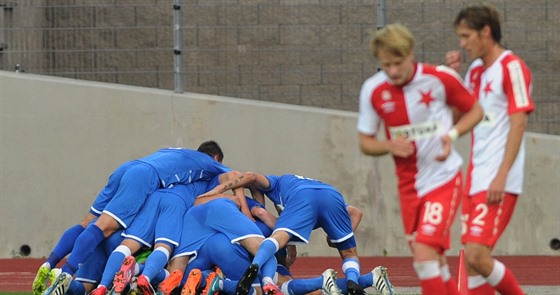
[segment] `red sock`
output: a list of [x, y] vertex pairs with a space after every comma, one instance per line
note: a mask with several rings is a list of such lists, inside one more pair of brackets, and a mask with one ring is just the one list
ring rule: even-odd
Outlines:
[[490, 284], [486, 283], [479, 286], [469, 290], [468, 294], [471, 295], [495, 295], [495, 291], [493, 287]]
[[424, 295], [447, 295], [447, 289], [443, 281], [440, 276], [437, 277], [429, 279], [420, 280], [422, 293]]
[[494, 287], [496, 290], [502, 294], [507, 295], [522, 295], [526, 294], [524, 293], [515, 277], [508, 267], [505, 270], [505, 274], [502, 280], [495, 286]]
[[451, 278], [448, 281], [444, 282], [448, 295], [460, 295], [459, 291], [458, 290], [458, 285], [455, 279]]

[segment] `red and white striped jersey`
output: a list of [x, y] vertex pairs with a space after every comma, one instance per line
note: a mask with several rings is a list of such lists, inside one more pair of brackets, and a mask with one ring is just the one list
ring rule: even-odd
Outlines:
[[360, 95], [359, 114], [357, 128], [360, 133], [375, 136], [383, 120], [387, 139], [396, 136], [403, 136], [413, 141], [416, 149], [414, 154], [406, 158], [394, 157], [399, 183], [399, 191], [402, 196], [412, 196], [421, 197], [451, 180], [457, 173], [461, 167], [462, 159], [454, 148], [446, 161], [440, 162], [435, 159], [442, 151], [441, 137], [452, 128], [453, 124], [451, 105], [464, 112], [469, 110], [476, 101], [467, 88], [463, 85], [461, 79], [454, 71], [447, 67], [416, 63], [413, 77], [407, 84], [400, 86], [392, 85], [385, 72], [378, 72], [363, 83]]
[[[465, 83], [474, 93], [485, 113], [484, 119], [472, 130], [472, 148], [471, 161], [469, 167], [469, 177], [467, 181], [469, 194], [473, 195], [479, 192], [488, 190], [490, 184], [494, 179], [503, 160], [505, 151], [506, 143], [510, 127], [509, 115], [516, 112], [531, 112], [534, 108], [531, 96], [532, 80], [530, 71], [524, 62], [510, 51], [506, 49], [493, 64], [485, 69], [481, 59], [475, 60], [470, 66], [465, 79]], [[505, 189], [507, 193], [522, 194], [523, 178], [523, 170], [525, 154], [525, 145], [523, 139], [516, 159], [508, 174]]]

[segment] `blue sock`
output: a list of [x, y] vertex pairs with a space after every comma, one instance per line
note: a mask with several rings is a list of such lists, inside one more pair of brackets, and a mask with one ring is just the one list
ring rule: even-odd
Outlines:
[[316, 278], [302, 279], [295, 279], [290, 281], [288, 285], [288, 289], [291, 295], [292, 294], [306, 294], [316, 290], [320, 290], [322, 287], [323, 280], [322, 276]]
[[[99, 284], [105, 286], [109, 290], [111, 286], [116, 273], [119, 271], [126, 257], [130, 252], [126, 246], [118, 246], [110, 255], [108, 259]], [[127, 251], [127, 253], [123, 252]]]
[[269, 238], [262, 240], [257, 253], [254, 258], [252, 263], [256, 264], [260, 267], [261, 267], [277, 252], [279, 248], [277, 243], [275, 239]]
[[226, 294], [230, 295], [231, 294], [235, 294], [236, 292], [238, 281], [233, 281], [228, 279], [224, 279], [223, 282], [223, 286], [222, 291]]
[[144, 265], [143, 274], [151, 279], [155, 277], [166, 265], [169, 257], [169, 253], [168, 250], [162, 247], [158, 247], [149, 255]]
[[272, 255], [269, 260], [266, 261], [262, 266], [261, 271], [260, 271], [263, 277], [267, 277], [274, 278], [274, 276], [276, 272], [278, 263], [276, 257], [273, 255]]
[[80, 282], [73, 280], [72, 280], [69, 287], [68, 291], [64, 294], [71, 295], [83, 295], [86, 293], [84, 285]]
[[163, 282], [168, 275], [168, 273], [165, 269], [161, 269], [154, 277], [155, 278], [151, 279], [151, 283], [155, 286], [159, 285], [162, 281]]
[[80, 264], [84, 262], [92, 253], [95, 248], [103, 241], [104, 237], [103, 231], [98, 227], [94, 224], [89, 224], [86, 228], [77, 238], [75, 244], [69, 257], [65, 265], [62, 267], [62, 271], [68, 273], [72, 275], [76, 272]]
[[208, 276], [212, 271], [213, 270], [202, 270], [201, 278], [200, 289], [204, 289], [206, 286], [206, 279]]
[[58, 242], [51, 253], [46, 261], [50, 264], [51, 268], [53, 268], [65, 257], [71, 252], [75, 242], [78, 236], [84, 231], [84, 227], [78, 224], [69, 228], [63, 233]]
[[359, 262], [357, 258], [347, 258], [343, 260], [342, 269], [345, 275], [347, 280], [351, 280], [357, 283], [360, 276], [360, 266]]
[[347, 294], [347, 282], [346, 278], [337, 278], [336, 283], [337, 285], [340, 289], [343, 294]]
[[361, 276], [360, 277], [358, 282], [361, 286], [365, 288], [373, 286], [374, 282], [373, 272], [370, 272]]

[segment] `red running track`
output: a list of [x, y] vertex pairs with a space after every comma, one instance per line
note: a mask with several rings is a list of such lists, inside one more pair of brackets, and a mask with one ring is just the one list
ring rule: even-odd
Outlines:
[[[521, 285], [541, 286], [560, 286], [560, 256], [502, 256], [497, 258], [505, 263], [515, 274]], [[37, 269], [44, 259], [28, 258], [20, 259], [0, 259], [0, 292], [31, 292], [31, 285]], [[420, 284], [413, 271], [410, 257], [360, 257], [362, 272], [371, 271], [376, 265], [383, 265], [388, 268], [391, 281], [395, 286], [406, 287], [416, 287]], [[341, 262], [339, 257], [298, 257], [291, 269], [293, 276], [297, 278], [306, 278], [320, 275], [326, 268], [333, 268], [342, 274], [340, 268]], [[458, 257], [449, 257], [449, 263], [452, 274], [456, 278]]]

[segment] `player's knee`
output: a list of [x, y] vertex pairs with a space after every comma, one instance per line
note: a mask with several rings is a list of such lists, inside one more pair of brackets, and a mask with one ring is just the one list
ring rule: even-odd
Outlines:
[[467, 249], [467, 251], [465, 251], [465, 261], [466, 261], [468, 265], [476, 270], [483, 266], [488, 260], [488, 258], [485, 252], [475, 248], [476, 249]]

